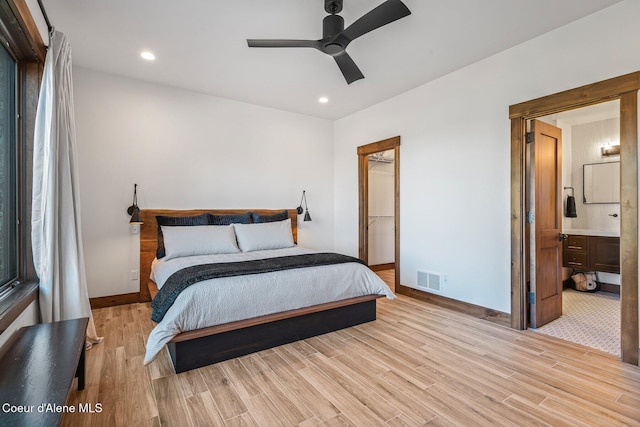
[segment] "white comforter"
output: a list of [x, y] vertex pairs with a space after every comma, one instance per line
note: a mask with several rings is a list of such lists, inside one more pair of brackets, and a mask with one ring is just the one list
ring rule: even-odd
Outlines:
[[[386, 284], [368, 268], [358, 263], [347, 263], [334, 265], [302, 268], [266, 273], [206, 280], [190, 286], [180, 294], [161, 322], [154, 328], [148, 338], [144, 363], [148, 364], [153, 360], [166, 343], [179, 333], [254, 317], [365, 295], [380, 294], [392, 300], [395, 296]], [[192, 256], [167, 260], [154, 260], [151, 277], [160, 289], [169, 276], [180, 269], [193, 265], [217, 262], [230, 262], [311, 253], [316, 252], [304, 248], [294, 247], [284, 249], [220, 255]]]

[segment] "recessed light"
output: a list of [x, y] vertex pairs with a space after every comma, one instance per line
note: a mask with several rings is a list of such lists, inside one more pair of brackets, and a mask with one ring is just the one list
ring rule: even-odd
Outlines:
[[329, 99], [328, 98], [323, 96], [318, 99], [318, 102], [323, 103], [328, 103]]
[[155, 56], [152, 52], [148, 51], [144, 51], [140, 53], [140, 56], [144, 59], [148, 61], [152, 61], [155, 60]]

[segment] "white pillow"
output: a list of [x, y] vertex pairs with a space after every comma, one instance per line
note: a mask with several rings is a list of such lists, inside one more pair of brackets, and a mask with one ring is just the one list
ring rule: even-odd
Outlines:
[[166, 256], [164, 258], [169, 259], [188, 256], [218, 254], [236, 253], [240, 252], [236, 242], [234, 230], [231, 225], [218, 226], [212, 225], [206, 225], [204, 226], [161, 226], [164, 242]]
[[243, 252], [272, 249], [278, 249], [292, 247], [295, 245], [293, 239], [291, 224], [291, 219], [281, 221], [253, 224], [233, 224], [239, 247]]

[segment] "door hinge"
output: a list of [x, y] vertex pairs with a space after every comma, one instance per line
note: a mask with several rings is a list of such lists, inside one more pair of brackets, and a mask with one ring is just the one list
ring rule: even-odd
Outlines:
[[534, 141], [534, 133], [532, 132], [526, 132], [526, 142], [527, 144], [535, 142]]
[[533, 211], [527, 211], [526, 218], [526, 223], [529, 224], [533, 224], [535, 220], [535, 216]]
[[534, 292], [530, 292], [528, 293], [529, 297], [529, 304], [535, 304], [535, 294]]

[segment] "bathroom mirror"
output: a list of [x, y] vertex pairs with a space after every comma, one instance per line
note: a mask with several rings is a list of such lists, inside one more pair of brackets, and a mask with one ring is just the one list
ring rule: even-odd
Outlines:
[[616, 162], [611, 162], [588, 164], [583, 164], [583, 203], [588, 204], [620, 203], [620, 161]]

